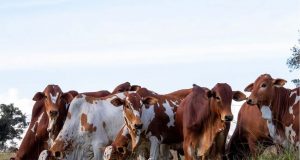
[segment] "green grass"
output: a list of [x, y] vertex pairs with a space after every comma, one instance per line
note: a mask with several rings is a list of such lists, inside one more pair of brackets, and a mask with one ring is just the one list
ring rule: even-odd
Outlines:
[[12, 153], [0, 152], [0, 160], [8, 160], [12, 157], [14, 157], [15, 153]]
[[299, 157], [299, 153], [300, 155], [299, 151], [297, 151], [293, 148], [289, 148], [285, 149], [281, 149], [277, 152], [280, 152], [276, 154], [270, 153], [264, 153], [259, 155], [255, 158], [251, 158], [251, 160], [300, 160]]

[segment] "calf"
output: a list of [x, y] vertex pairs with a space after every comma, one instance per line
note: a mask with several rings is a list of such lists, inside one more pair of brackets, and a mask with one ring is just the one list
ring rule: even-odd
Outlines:
[[238, 114], [238, 118], [236, 127], [232, 136], [231, 137], [226, 149], [227, 156], [229, 160], [240, 159], [245, 159], [250, 156], [254, 156], [258, 154], [258, 151], [262, 150], [266, 147], [272, 145], [272, 141], [268, 131], [267, 124], [266, 120], [262, 118], [261, 112], [257, 107], [253, 107], [244, 102]]
[[299, 87], [292, 90], [283, 87], [286, 81], [280, 78], [274, 79], [268, 74], [263, 74], [256, 79], [254, 83], [249, 84], [244, 90], [251, 92], [251, 94], [248, 99], [247, 103], [251, 105], [257, 105], [262, 113], [262, 117], [267, 120], [267, 124], [270, 135], [275, 143], [279, 144], [285, 147], [293, 146], [298, 150], [300, 146], [299, 138], [300, 140], [299, 129], [299, 119], [300, 97], [300, 89]]
[[239, 91], [232, 91], [230, 86], [225, 83], [218, 83], [211, 91], [206, 88], [202, 88], [196, 85], [194, 85], [192, 93], [188, 95], [185, 99], [181, 104], [177, 113], [179, 122], [181, 119], [181, 125], [179, 125], [182, 130], [184, 139], [183, 144], [185, 156], [185, 160], [196, 159], [202, 157], [202, 159], [220, 159], [224, 158], [225, 147], [225, 143], [227, 135], [229, 130], [230, 124], [229, 122], [234, 118], [231, 112], [231, 103], [232, 99], [236, 101], [240, 101], [246, 99], [245, 95]]

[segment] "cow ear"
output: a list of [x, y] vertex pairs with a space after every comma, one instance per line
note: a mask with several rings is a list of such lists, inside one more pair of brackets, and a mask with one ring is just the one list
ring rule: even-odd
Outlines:
[[233, 91], [233, 100], [238, 101], [242, 101], [247, 99], [246, 95], [243, 93], [239, 91]]
[[283, 79], [277, 78], [278, 79], [273, 79], [273, 85], [277, 87], [283, 87], [287, 81]]
[[116, 97], [118, 98], [115, 98], [112, 100], [111, 101], [112, 104], [117, 107], [123, 105], [124, 104], [124, 100], [120, 99], [122, 98]]
[[138, 85], [133, 85], [130, 87], [130, 91], [136, 91], [140, 89], [142, 87]]
[[253, 88], [254, 84], [252, 83], [248, 85], [244, 90], [246, 92], [251, 92]]
[[154, 97], [147, 97], [143, 100], [143, 104], [149, 105], [153, 105], [157, 103], [158, 101], [158, 99]]
[[33, 99], [34, 101], [38, 101], [46, 97], [46, 95], [42, 92], [38, 92], [34, 95]]
[[215, 92], [210, 90], [207, 90], [206, 92], [206, 96], [209, 98], [213, 97], [215, 94]]
[[71, 102], [76, 95], [74, 94], [75, 95], [74, 97], [72, 93], [69, 93], [73, 91], [70, 91], [66, 93], [63, 93], [61, 97], [65, 102], [70, 103], [71, 103]]
[[78, 92], [74, 90], [71, 90], [66, 93], [70, 93], [73, 97], [76, 97], [79, 93]]

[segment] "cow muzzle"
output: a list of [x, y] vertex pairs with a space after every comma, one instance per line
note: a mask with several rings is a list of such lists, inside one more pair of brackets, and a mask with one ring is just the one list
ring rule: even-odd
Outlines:
[[138, 124], [134, 124], [134, 128], [137, 130], [138, 130], [142, 129], [143, 125], [144, 124], [140, 123]]
[[229, 122], [233, 120], [233, 115], [225, 115], [224, 117], [224, 121]]

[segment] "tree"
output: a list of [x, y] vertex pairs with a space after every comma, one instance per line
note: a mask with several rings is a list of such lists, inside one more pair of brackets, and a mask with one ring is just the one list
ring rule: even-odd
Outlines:
[[[287, 63], [286, 63], [290, 69], [291, 73], [293, 70], [297, 70], [300, 69], [300, 47], [296, 45], [291, 48], [292, 55], [291, 57], [287, 59]], [[300, 79], [293, 79], [292, 81], [296, 86], [300, 86]], [[298, 44], [300, 44], [300, 37], [298, 40]], [[299, 31], [298, 30], [300, 36], [300, 29]]]
[[6, 142], [9, 140], [13, 141], [16, 137], [16, 139], [21, 139], [21, 135], [24, 131], [25, 127], [27, 126], [25, 113], [24, 115], [19, 108], [15, 107], [14, 106], [13, 104], [5, 105], [6, 104], [1, 104], [0, 107], [0, 148], [2, 151], [5, 147], [6, 149]]

